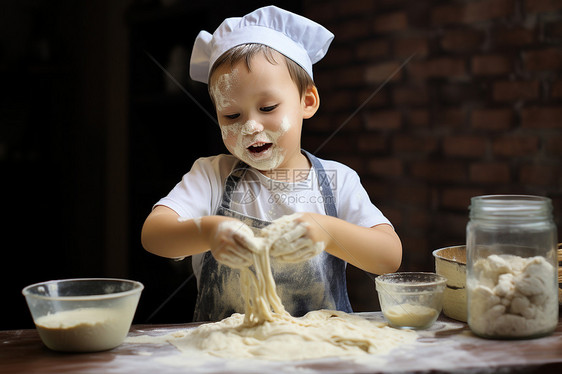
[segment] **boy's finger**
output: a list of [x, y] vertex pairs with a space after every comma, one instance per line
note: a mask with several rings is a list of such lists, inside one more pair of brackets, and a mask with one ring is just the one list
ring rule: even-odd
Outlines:
[[237, 268], [250, 266], [251, 262], [250, 260], [231, 247], [229, 247], [227, 252], [222, 252], [217, 260], [222, 263], [228, 266]]
[[232, 246], [228, 247], [228, 253], [233, 255], [242, 260], [248, 263], [251, 259], [251, 252], [249, 252], [247, 248], [238, 246]]
[[235, 232], [232, 237], [236, 244], [240, 245], [242, 247], [252, 251], [252, 252], [256, 252], [258, 251], [258, 247], [254, 241], [253, 238], [250, 238], [238, 232]]

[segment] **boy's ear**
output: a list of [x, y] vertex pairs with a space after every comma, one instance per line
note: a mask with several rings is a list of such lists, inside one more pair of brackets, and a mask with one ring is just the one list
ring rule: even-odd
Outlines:
[[309, 119], [315, 114], [319, 107], [320, 103], [319, 95], [316, 86], [312, 85], [307, 88], [307, 89], [303, 97], [303, 119]]

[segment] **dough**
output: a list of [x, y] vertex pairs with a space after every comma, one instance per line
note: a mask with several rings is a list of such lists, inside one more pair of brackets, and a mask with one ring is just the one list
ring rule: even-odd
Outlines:
[[284, 216], [274, 221], [273, 223], [262, 230], [261, 235], [269, 240], [270, 252], [271, 256], [288, 263], [296, 263], [304, 261], [317, 255], [325, 249], [325, 243], [321, 242], [314, 242], [306, 235], [308, 231], [308, 223], [299, 221], [300, 213]]
[[255, 358], [269, 360], [301, 360], [337, 356], [346, 356], [385, 353], [400, 345], [413, 343], [417, 337], [416, 333], [410, 330], [399, 330], [388, 327], [385, 323], [370, 321], [358, 316], [337, 311], [322, 310], [310, 312], [301, 318], [285, 317], [275, 314], [273, 320], [250, 326], [244, 323], [245, 315], [235, 314], [219, 322], [202, 325], [195, 329], [187, 330], [167, 340], [181, 351], [201, 350], [211, 355], [226, 358]]
[[476, 261], [473, 268], [475, 281], [474, 286], [469, 291], [470, 298], [469, 313], [469, 324], [476, 333], [486, 336], [496, 336], [513, 337], [539, 335], [553, 330], [557, 323], [558, 302], [552, 295], [556, 294], [555, 270], [551, 264], [542, 256], [527, 258], [509, 255], [492, 255], [486, 258]]
[[[245, 303], [245, 314], [236, 313], [218, 322], [205, 324], [193, 329], [189, 329], [173, 333], [163, 337], [151, 339], [156, 344], [164, 339], [183, 352], [202, 351], [210, 355], [227, 358], [256, 358], [268, 360], [300, 360], [327, 357], [385, 353], [400, 345], [413, 343], [418, 336], [414, 331], [393, 329], [384, 323], [370, 321], [358, 316], [338, 311], [325, 310], [313, 311], [300, 318], [293, 318], [285, 309], [277, 293], [270, 265], [270, 248], [282, 235], [300, 230], [293, 220], [297, 217], [293, 216], [283, 217], [262, 231], [258, 249], [253, 252], [253, 266], [240, 269], [240, 285]], [[126, 340], [131, 343], [146, 343], [151, 341], [150, 337], [136, 337]], [[287, 247], [292, 240], [287, 240], [280, 245]], [[281, 248], [282, 251], [290, 252], [289, 248]], [[317, 247], [311, 252], [319, 252]]]

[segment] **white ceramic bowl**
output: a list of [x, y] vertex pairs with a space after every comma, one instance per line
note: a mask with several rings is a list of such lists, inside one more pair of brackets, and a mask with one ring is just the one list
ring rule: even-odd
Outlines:
[[434, 273], [418, 272], [402, 272], [400, 273], [391, 273], [379, 276], [375, 280], [380, 303], [383, 314], [392, 327], [407, 329], [425, 329], [430, 327], [438, 317], [442, 309], [443, 295], [446, 280], [444, 277]]
[[35, 284], [25, 287], [22, 292], [25, 297], [36, 327], [42, 340], [47, 347], [53, 350], [71, 352], [91, 352], [111, 349], [121, 344], [125, 338], [129, 330], [144, 286], [139, 282], [128, 280], [104, 278], [86, 278], [78, 279], [54, 280]]

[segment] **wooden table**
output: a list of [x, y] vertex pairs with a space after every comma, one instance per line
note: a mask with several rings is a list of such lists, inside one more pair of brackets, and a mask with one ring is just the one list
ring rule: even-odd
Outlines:
[[[135, 373], [155, 373], [159, 374], [174, 373], [218, 372], [259, 373], [271, 372], [278, 373], [297, 371], [301, 373], [319, 372], [346, 373], [358, 372], [365, 373], [407, 372], [432, 373], [438, 372], [473, 373], [519, 372], [562, 373], [562, 319], [553, 334], [539, 339], [505, 341], [481, 339], [472, 334], [466, 324], [441, 316], [431, 329], [419, 332], [419, 338], [414, 345], [398, 348], [383, 356], [364, 355], [359, 359], [334, 358], [295, 362], [277, 362], [254, 360], [227, 360], [202, 356], [188, 357], [182, 354], [171, 345], [137, 344], [126, 342], [112, 350], [94, 353], [56, 353], [44, 347], [35, 329], [0, 331], [0, 373]], [[157, 336], [187, 328], [193, 328], [196, 324], [176, 325], [133, 325], [128, 336], [148, 335]], [[380, 312], [360, 313], [368, 319], [383, 320]]]

